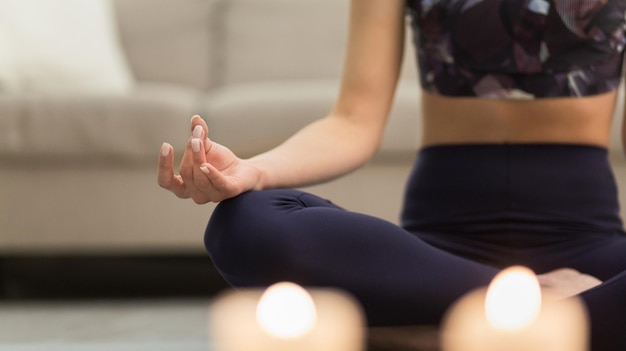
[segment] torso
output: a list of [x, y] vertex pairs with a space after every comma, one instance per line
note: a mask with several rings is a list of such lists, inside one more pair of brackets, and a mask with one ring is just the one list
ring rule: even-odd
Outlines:
[[566, 143], [591, 145], [607, 147], [610, 139], [610, 130], [617, 92], [613, 92], [580, 98], [561, 98], [530, 100], [504, 100], [465, 98], [453, 98], [422, 92], [423, 132], [423, 146], [450, 144], [489, 143]]
[[408, 11], [411, 16], [423, 95], [424, 134], [422, 138], [424, 145], [474, 143], [567, 143], [592, 145], [605, 147], [609, 144], [611, 121], [615, 105], [626, 41], [625, 0], [407, 0]]
[[410, 15], [418, 61], [421, 83], [424, 90], [446, 96], [500, 99], [534, 99], [568, 97], [580, 97], [603, 94], [614, 90], [619, 84], [626, 40], [626, 0], [407, 0], [407, 8]]

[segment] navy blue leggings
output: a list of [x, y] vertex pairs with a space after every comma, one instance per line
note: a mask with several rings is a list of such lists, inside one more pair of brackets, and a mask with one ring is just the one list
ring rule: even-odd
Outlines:
[[372, 326], [438, 323], [451, 304], [470, 290], [487, 285], [500, 269], [515, 264], [528, 266], [539, 274], [563, 267], [570, 267], [595, 276], [605, 281], [602, 285], [581, 294], [588, 307], [592, 324], [593, 351], [626, 351], [626, 239], [619, 213], [616, 185], [605, 149], [590, 146], [505, 144], [490, 145], [436, 146], [421, 150], [407, 185], [401, 226], [370, 216], [348, 211], [314, 195], [295, 190], [275, 190], [248, 192], [219, 204], [210, 220], [205, 236], [205, 244], [216, 267], [230, 284], [241, 287], [265, 286], [278, 281], [288, 280], [307, 286], [332, 286], [347, 290], [360, 301]]

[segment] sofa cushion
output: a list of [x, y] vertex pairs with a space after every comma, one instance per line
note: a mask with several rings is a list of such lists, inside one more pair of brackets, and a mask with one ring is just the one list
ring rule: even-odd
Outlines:
[[[242, 157], [248, 157], [277, 145], [303, 126], [328, 114], [333, 106], [338, 92], [339, 81], [331, 80], [277, 81], [258, 83], [234, 84], [216, 92], [206, 99], [202, 110], [210, 129], [210, 137], [215, 141], [231, 147], [233, 151]], [[419, 117], [418, 90], [417, 83], [411, 80], [400, 85], [387, 129], [381, 152], [399, 154], [414, 153], [419, 132], [418, 121]]]
[[[223, 8], [223, 13], [220, 17], [220, 29], [221, 35], [219, 64], [223, 68], [220, 72], [219, 81], [224, 84], [273, 80], [284, 80], [337, 78], [341, 75], [349, 22], [349, 1], [321, 0], [229, 0]], [[406, 78], [415, 78], [415, 58], [411, 33], [407, 32], [405, 44], [405, 65], [401, 75]]]
[[126, 95], [88, 96], [57, 96], [25, 95], [10, 97], [0, 94], [0, 160], [18, 162], [68, 162], [83, 163], [91, 161], [101, 163], [107, 160], [129, 162], [154, 162], [160, 146], [165, 141], [169, 141], [176, 145], [184, 145], [189, 135], [189, 120], [194, 111], [194, 103], [197, 99], [196, 91], [168, 85], [145, 84], [139, 86], [135, 93]]
[[223, 41], [220, 62], [223, 68], [220, 81], [225, 84], [279, 79], [334, 78], [339, 77], [343, 58], [345, 38], [348, 25], [348, 1], [326, 0], [322, 1], [316, 0], [229, 0], [221, 24]]
[[85, 92], [124, 93], [132, 88], [133, 80], [118, 38], [117, 27], [110, 0], [68, 0], [61, 2], [45, 2], [29, 0], [5, 0], [0, 3], [0, 31], [3, 37], [0, 41], [0, 48], [3, 58], [0, 63], [0, 71], [11, 71], [11, 77], [0, 74], [0, 92], [17, 94], [33, 92], [81, 94]]
[[213, 74], [215, 37], [219, 33], [215, 30], [217, 15], [216, 11], [220, 0], [116, 0], [115, 4], [123, 45], [136, 78], [141, 81], [155, 81], [176, 83], [199, 89], [208, 89], [216, 83]]

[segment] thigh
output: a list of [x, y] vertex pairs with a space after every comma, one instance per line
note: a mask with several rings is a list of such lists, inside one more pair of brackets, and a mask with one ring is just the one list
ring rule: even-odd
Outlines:
[[[565, 249], [562, 254], [564, 257], [560, 258], [561, 262], [557, 262], [560, 267], [570, 267], [594, 276], [604, 281], [608, 280], [626, 270], [626, 236], [618, 235], [610, 236], [586, 239], [579, 244], [572, 244], [571, 250]], [[555, 252], [556, 259], [559, 259], [560, 254]]]
[[604, 281], [604, 283], [581, 294], [589, 313], [591, 327], [592, 351], [622, 351], [626, 349], [626, 237], [620, 235], [610, 236], [591, 237], [568, 242], [558, 246], [544, 250], [536, 257], [541, 269], [548, 270], [564, 267], [570, 267], [594, 276]]
[[616, 275], [599, 286], [583, 293], [581, 296], [586, 304], [589, 314], [591, 330], [592, 351], [621, 351], [626, 350], [626, 270]]
[[205, 237], [207, 247], [217, 267], [233, 285], [266, 285], [281, 280], [290, 280], [304, 285], [331, 286], [347, 290], [360, 300], [372, 325], [386, 325], [437, 322], [450, 304], [471, 289], [488, 284], [498, 269], [459, 257], [431, 246], [412, 234], [392, 223], [370, 216], [344, 210], [316, 196], [293, 190], [272, 190], [248, 193], [220, 204], [211, 219]]

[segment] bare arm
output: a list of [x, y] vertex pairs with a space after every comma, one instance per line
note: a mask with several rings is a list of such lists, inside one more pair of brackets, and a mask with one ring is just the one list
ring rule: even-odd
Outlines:
[[[621, 134], [622, 150], [625, 155], [626, 153], [626, 90], [625, 90], [621, 93], [621, 97], [618, 92], [617, 99], [621, 98], [624, 103], [624, 109], [622, 113], [621, 128]], [[617, 103], [615, 105], [617, 109]]]
[[192, 118], [192, 128], [195, 132], [188, 144], [180, 168], [180, 176], [174, 175], [172, 146], [164, 144], [159, 161], [159, 184], [182, 198], [192, 197], [196, 203], [220, 201], [246, 191], [282, 187], [296, 187], [325, 181], [341, 176], [363, 165], [376, 151], [379, 147], [397, 83], [402, 56], [404, 31], [404, 0], [352, 0], [349, 34], [340, 92], [335, 105], [329, 115], [306, 126], [276, 148], [247, 160], [238, 159], [228, 148], [208, 140], [208, 128], [200, 118]]
[[352, 0], [348, 43], [340, 92], [339, 96], [334, 108], [328, 116], [311, 124], [300, 131], [277, 148], [249, 160], [261, 170], [261, 180], [257, 188], [289, 187], [315, 183], [331, 179], [349, 172], [364, 164], [377, 150], [381, 141], [385, 124], [393, 98], [401, 61], [404, 29], [403, 12], [403, 1], [393, 0]]

